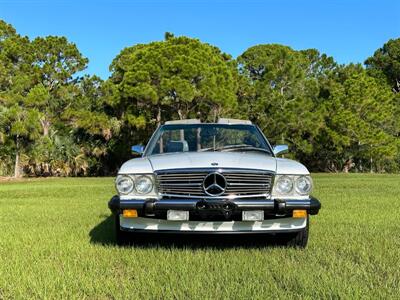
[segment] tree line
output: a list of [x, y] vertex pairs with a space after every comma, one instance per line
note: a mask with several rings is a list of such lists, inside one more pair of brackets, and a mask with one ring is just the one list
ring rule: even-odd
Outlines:
[[131, 157], [130, 145], [145, 143], [157, 126], [170, 119], [198, 118], [204, 121], [213, 121], [220, 117], [249, 119], [258, 125], [273, 144], [284, 143], [290, 146], [290, 156], [303, 162], [313, 171], [343, 172], [399, 172], [400, 154], [400, 39], [391, 39], [366, 59], [364, 64], [338, 64], [333, 58], [314, 49], [296, 51], [287, 46], [276, 44], [255, 45], [235, 59], [214, 46], [192, 38], [165, 33], [165, 40], [126, 47], [115, 57], [110, 66], [111, 75], [106, 81], [96, 76], [82, 75], [88, 63], [75, 44], [60, 36], [38, 37], [34, 39], [19, 35], [11, 25], [0, 20], [0, 176], [64, 176], [105, 175], [114, 173], [123, 161]]

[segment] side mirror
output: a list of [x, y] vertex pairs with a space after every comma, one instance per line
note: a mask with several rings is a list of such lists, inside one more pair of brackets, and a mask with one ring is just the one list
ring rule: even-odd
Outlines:
[[288, 145], [275, 145], [273, 148], [274, 155], [285, 154], [283, 153], [288, 153]]
[[143, 154], [144, 150], [144, 146], [142, 145], [135, 145], [131, 147], [131, 151], [133, 155], [137, 156], [141, 156]]

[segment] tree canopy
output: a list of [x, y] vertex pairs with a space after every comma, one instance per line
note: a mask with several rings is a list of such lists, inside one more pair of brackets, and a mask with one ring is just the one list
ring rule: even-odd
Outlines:
[[198, 40], [185, 37], [175, 37], [171, 34], [166, 34], [166, 41], [154, 42], [145, 45], [141, 44], [126, 48], [114, 59], [110, 67], [112, 74], [109, 81], [112, 98], [110, 103], [115, 109], [116, 114], [123, 118], [133, 126], [140, 127], [147, 123], [155, 122], [159, 124], [163, 120], [174, 118], [184, 119], [190, 117], [200, 117], [205, 120], [214, 119], [229, 108], [236, 106], [236, 92], [237, 86], [235, 65], [230, 56], [223, 53], [217, 48], [208, 44], [202, 43]]
[[[318, 133], [323, 123], [321, 108], [318, 104], [319, 84], [312, 68], [314, 63], [305, 53], [294, 50], [286, 46], [273, 44], [271, 45], [260, 45], [252, 47], [243, 53], [238, 59], [242, 75], [246, 77], [248, 82], [247, 86], [248, 92], [241, 100], [247, 107], [247, 112], [243, 117], [248, 116], [259, 125], [269, 138], [275, 143], [289, 143], [298, 151], [308, 153], [312, 152], [312, 140]], [[316, 51], [315, 55], [320, 56]]]
[[134, 45], [121, 50], [110, 64], [110, 78], [103, 80], [96, 76], [83, 75], [89, 61], [72, 42], [61, 36], [38, 37], [33, 39], [19, 35], [11, 25], [0, 20], [0, 175], [58, 176], [99, 175], [114, 173], [121, 163], [130, 157], [130, 144], [146, 143], [150, 135], [157, 126], [170, 119], [198, 118], [204, 121], [213, 121], [220, 117], [230, 117], [250, 119], [260, 127], [273, 144], [285, 143], [290, 145], [290, 156], [304, 163], [313, 171], [365, 171], [388, 172], [399, 171], [400, 157], [400, 39], [391, 39], [364, 61], [366, 65], [357, 64], [339, 65], [333, 58], [314, 49], [296, 50], [284, 45], [270, 44], [252, 46], [235, 59], [214, 46], [189, 37], [177, 37], [167, 32], [162, 41]]
[[400, 39], [391, 39], [380, 48], [376, 50], [374, 54], [365, 61], [365, 64], [367, 68], [374, 77], [380, 77], [382, 76], [387, 79], [388, 82], [396, 92], [400, 92]]

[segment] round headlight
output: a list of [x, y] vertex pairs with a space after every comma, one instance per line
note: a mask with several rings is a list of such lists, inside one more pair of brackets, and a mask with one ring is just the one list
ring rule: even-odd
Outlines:
[[153, 187], [153, 183], [151, 179], [147, 176], [139, 176], [141, 177], [137, 177], [135, 183], [136, 187], [136, 191], [140, 194], [147, 194], [152, 191]]
[[296, 181], [295, 186], [296, 192], [303, 195], [308, 194], [311, 192], [312, 186], [312, 182], [311, 177], [307, 176], [302, 176], [296, 179]]
[[275, 187], [276, 191], [280, 194], [288, 194], [292, 191], [293, 187], [293, 181], [291, 177], [286, 176], [282, 176], [281, 178], [280, 176], [276, 183]]
[[125, 175], [118, 175], [115, 182], [117, 191], [122, 194], [129, 194], [134, 188], [134, 183], [133, 179], [129, 176]]

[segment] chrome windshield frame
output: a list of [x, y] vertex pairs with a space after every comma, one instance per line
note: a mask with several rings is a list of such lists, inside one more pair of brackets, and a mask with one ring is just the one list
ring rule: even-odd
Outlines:
[[251, 124], [229, 124], [207, 123], [202, 123], [198, 124], [165, 124], [158, 127], [155, 131], [151, 137], [144, 150], [142, 157], [150, 156], [155, 155], [161, 155], [159, 154], [151, 154], [150, 151], [152, 151], [160, 136], [163, 131], [167, 128], [178, 128], [185, 127], [192, 128], [209, 126], [213, 126], [222, 128], [237, 127], [250, 127], [255, 129], [257, 136], [264, 145], [263, 149], [267, 150], [269, 153], [266, 152], [265, 154], [274, 157], [273, 149], [268, 140], [258, 126]]

